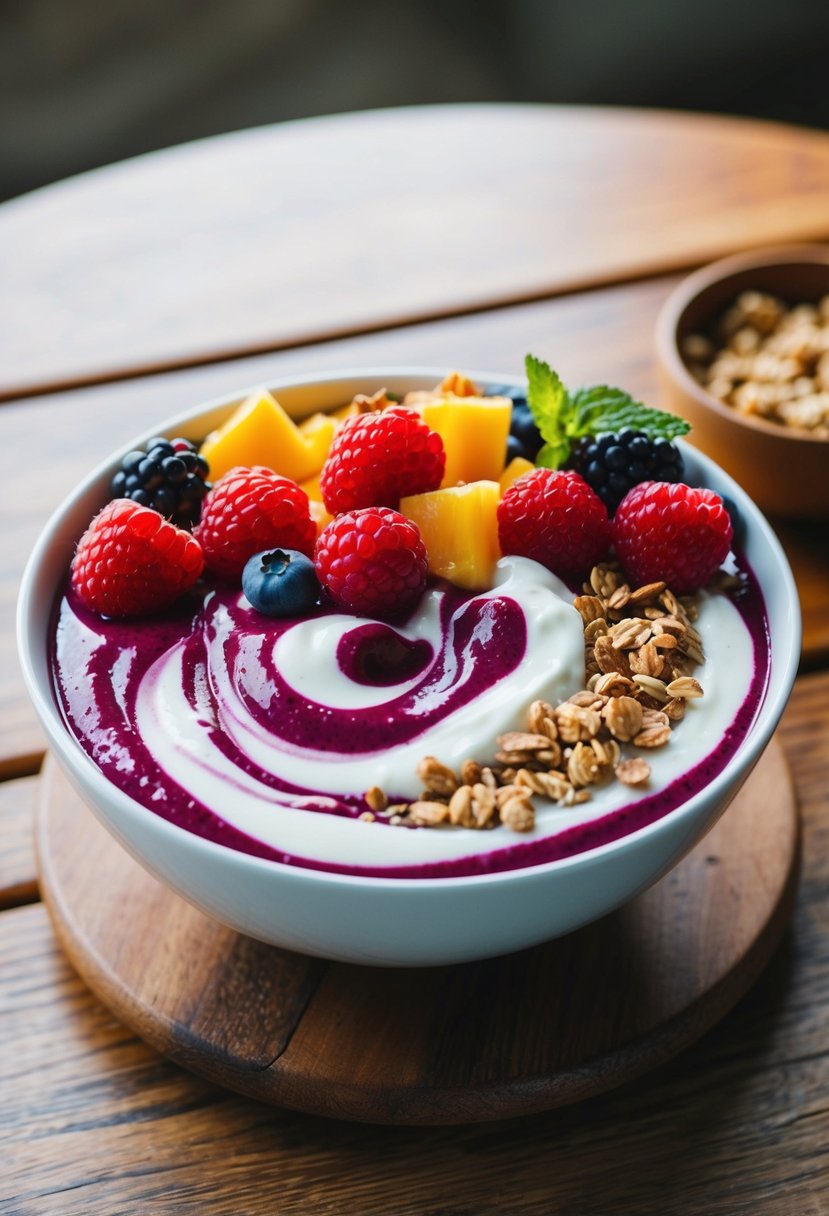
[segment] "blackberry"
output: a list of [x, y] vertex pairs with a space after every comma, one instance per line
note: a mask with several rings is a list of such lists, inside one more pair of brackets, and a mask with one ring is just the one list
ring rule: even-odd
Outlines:
[[526, 392], [520, 389], [503, 385], [496, 385], [487, 390], [488, 396], [504, 396], [510, 398], [513, 404], [507, 451], [507, 464], [516, 456], [523, 457], [533, 462], [544, 443], [534, 421], [527, 400]]
[[211, 486], [206, 479], [209, 472], [208, 464], [190, 441], [182, 438], [173, 439], [153, 438], [148, 443], [145, 450], [133, 450], [125, 456], [111, 483], [112, 498], [126, 498], [157, 511], [177, 526], [190, 529], [199, 519], [202, 501]]
[[677, 446], [666, 439], [651, 439], [643, 432], [625, 428], [619, 432], [586, 436], [578, 440], [574, 446], [567, 466], [580, 474], [602, 499], [611, 515], [631, 488], [642, 481], [680, 482], [684, 476], [684, 462]]

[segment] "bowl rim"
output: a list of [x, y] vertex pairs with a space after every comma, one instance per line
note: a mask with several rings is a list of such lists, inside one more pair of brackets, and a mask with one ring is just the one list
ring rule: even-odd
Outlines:
[[761, 434], [791, 443], [829, 444], [829, 437], [816, 436], [806, 428], [785, 426], [751, 415], [744, 415], [724, 404], [706, 390], [692, 375], [680, 350], [678, 340], [679, 322], [690, 304], [707, 289], [743, 274], [771, 266], [806, 264], [821, 264], [829, 268], [829, 247], [817, 244], [791, 244], [774, 246], [730, 255], [701, 267], [680, 281], [662, 304], [657, 317], [655, 329], [657, 352], [668, 374], [699, 404], [722, 418]]
[[[704, 475], [713, 470], [739, 508], [747, 527], [758, 533], [771, 554], [792, 613], [788, 652], [771, 660], [784, 660], [778, 693], [772, 696], [772, 673], [749, 734], [721, 771], [689, 799], [650, 823], [608, 843], [551, 861], [479, 874], [418, 877], [347, 874], [262, 858], [207, 839], [155, 814], [109, 781], [67, 728], [49, 681], [44, 689], [35, 667], [32, 648], [48, 639], [33, 633], [39, 568], [65, 515], [104, 478], [109, 478], [123, 455], [155, 435], [176, 433], [200, 417], [221, 409], [231, 409], [263, 385], [258, 383], [179, 412], [142, 431], [94, 467], [49, 516], [32, 550], [21, 580], [17, 605], [17, 639], [19, 659], [29, 695], [50, 743], [68, 774], [80, 768], [104, 807], [113, 798], [122, 814], [149, 825], [163, 839], [184, 844], [197, 856], [223, 857], [238, 869], [277, 873], [292, 881], [304, 881], [313, 885], [359, 887], [367, 884], [374, 890], [435, 890], [515, 882], [574, 869], [646, 846], [649, 840], [675, 828], [683, 818], [692, 823], [703, 802], [723, 795], [734, 780], [743, 780], [770, 741], [790, 695], [799, 663], [802, 623], [795, 582], [784, 551], [768, 522], [748, 494], [716, 463], [699, 450], [682, 443], [684, 455], [700, 465]], [[376, 379], [400, 380], [425, 379], [437, 384], [447, 373], [447, 368], [428, 365], [375, 365], [340, 369], [323, 374], [289, 375], [268, 379], [265, 386], [273, 392], [313, 386], [332, 387], [341, 382]], [[523, 377], [482, 371], [465, 373], [484, 386], [526, 387]], [[110, 814], [99, 806], [91, 808], [120, 839]], [[58, 588], [52, 583], [52, 604]]]

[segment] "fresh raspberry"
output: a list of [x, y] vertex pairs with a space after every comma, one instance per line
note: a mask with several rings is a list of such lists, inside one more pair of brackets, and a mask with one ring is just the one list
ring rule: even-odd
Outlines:
[[239, 579], [249, 558], [264, 550], [278, 547], [295, 550], [312, 557], [317, 528], [310, 517], [308, 496], [296, 483], [263, 467], [234, 467], [217, 481], [204, 502], [200, 521], [193, 532], [202, 546], [207, 567], [216, 574], [230, 580]]
[[317, 542], [314, 557], [316, 571], [320, 582], [335, 602], [347, 610], [372, 616], [387, 617], [397, 615], [413, 604], [424, 588], [427, 574], [427, 554], [417, 526], [398, 512], [384, 507], [359, 509], [339, 516], [324, 529]]
[[576, 472], [538, 468], [518, 478], [507, 491], [499, 504], [497, 513], [499, 540], [503, 553], [525, 556], [538, 561], [564, 580], [584, 576], [606, 553], [610, 545], [611, 531], [606, 507], [598, 496]]
[[143, 615], [167, 607], [199, 578], [204, 562], [201, 546], [190, 534], [167, 521], [154, 510], [124, 498], [111, 501], [92, 521], [78, 544], [71, 568], [72, 585], [82, 603], [99, 614], [111, 617], [123, 617]]
[[705, 585], [715, 573], [729, 552], [732, 536], [732, 524], [721, 497], [708, 489], [688, 487], [684, 483], [642, 482], [629, 491], [618, 508], [613, 521], [613, 533], [616, 552], [627, 575], [639, 585], [661, 580], [678, 593], [690, 593]]
[[440, 486], [445, 467], [445, 453], [441, 437], [429, 428], [415, 411], [400, 407], [393, 407], [380, 412], [359, 415], [346, 420], [336, 433], [320, 478], [321, 493], [327, 510], [332, 514], [373, 506], [398, 507], [401, 497], [434, 490]]

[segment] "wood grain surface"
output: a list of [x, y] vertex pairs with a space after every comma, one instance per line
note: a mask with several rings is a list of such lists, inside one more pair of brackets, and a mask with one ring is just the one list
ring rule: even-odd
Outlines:
[[36, 900], [38, 896], [34, 851], [34, 810], [37, 782], [35, 778], [28, 778], [0, 782], [0, 910]]
[[0, 217], [0, 391], [5, 397], [68, 383], [282, 347], [675, 270], [745, 247], [784, 240], [829, 237], [829, 136], [765, 123], [674, 113], [526, 106], [419, 107], [296, 122], [206, 140], [95, 171], [4, 205]]
[[695, 1216], [822, 1216], [829, 1207], [829, 944], [825, 894], [829, 883], [829, 783], [829, 672], [800, 678], [780, 730], [801, 804], [804, 831], [803, 868], [792, 925], [773, 961], [749, 996], [691, 1050], [632, 1084], [576, 1106], [514, 1121], [458, 1128], [371, 1128], [273, 1109], [217, 1088], [164, 1061], [116, 1021], [75, 975], [57, 945], [42, 904], [0, 914], [0, 1141], [4, 1148], [0, 1211], [15, 1216], [106, 1216], [123, 1211], [238, 1216], [239, 1212], [424, 1216], [548, 1216], [663, 1216], [670, 1211]]
[[[552, 362], [569, 383], [602, 382], [620, 384], [646, 401], [660, 402], [652, 350], [654, 322], [660, 306], [677, 279], [670, 277], [533, 304], [496, 310], [476, 316], [423, 325], [271, 355], [7, 403], [0, 408], [0, 492], [5, 530], [0, 560], [0, 777], [36, 772], [45, 744], [24, 688], [16, 657], [14, 610], [20, 577], [29, 553], [48, 515], [85, 474], [130, 437], [170, 416], [221, 395], [285, 375], [373, 365], [427, 365], [519, 374], [528, 349]], [[823, 541], [820, 526], [789, 524], [779, 530], [793, 565], [804, 611], [804, 658], [810, 667], [829, 659], [829, 547]], [[38, 494], [32, 495], [29, 466], [18, 454], [37, 452]]]
[[534, 950], [466, 966], [403, 970], [331, 965], [246, 939], [212, 921], [145, 873], [90, 813], [51, 757], [43, 772], [38, 812], [38, 850], [41, 890], [66, 953], [88, 985], [116, 1015], [158, 1049], [199, 1074], [255, 1097], [304, 1111], [372, 1123], [426, 1124], [480, 1122], [542, 1110], [590, 1097], [650, 1069], [696, 1039], [743, 995], [778, 944], [789, 914], [795, 885], [798, 823], [791, 781], [779, 744], [773, 743], [725, 816], [696, 849], [652, 890], [596, 924]]

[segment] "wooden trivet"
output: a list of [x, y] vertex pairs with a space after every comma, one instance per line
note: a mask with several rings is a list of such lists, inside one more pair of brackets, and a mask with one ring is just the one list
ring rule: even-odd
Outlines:
[[479, 963], [428, 969], [374, 969], [320, 961], [255, 942], [215, 923], [152, 878], [114, 841], [81, 801], [50, 757], [42, 774], [38, 834], [41, 887], [60, 940], [79, 974], [114, 1014], [159, 1051], [198, 1074], [255, 1098], [308, 1112], [375, 1123], [424, 1124], [476, 1122], [535, 1112], [583, 1099], [638, 1076], [690, 1044], [727, 1012], [754, 982], [781, 937], [791, 907], [797, 874], [798, 820], [794, 791], [780, 745], [774, 741], [731, 808], [698, 847], [657, 885], [621, 910], [567, 937], [527, 951]]

